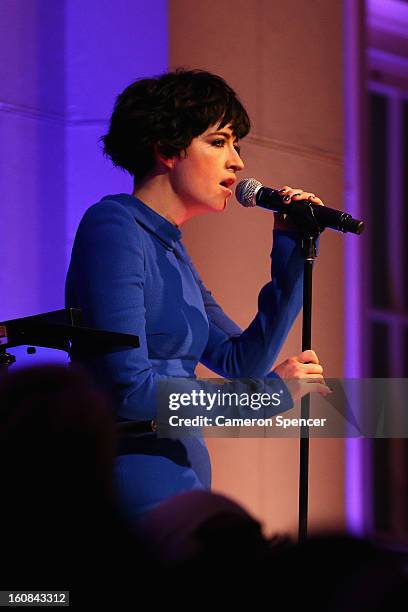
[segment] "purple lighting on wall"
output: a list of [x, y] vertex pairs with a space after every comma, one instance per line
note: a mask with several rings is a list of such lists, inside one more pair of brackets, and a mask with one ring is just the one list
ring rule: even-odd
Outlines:
[[[361, 39], [361, 34], [364, 30], [364, 9], [363, 4], [354, 0], [346, 0], [344, 4], [344, 48], [345, 160], [345, 210], [357, 218], [361, 218], [362, 175], [361, 164], [362, 138], [361, 132], [362, 110], [365, 83], [363, 66], [365, 50], [364, 43]], [[345, 239], [345, 283], [344, 287], [345, 303], [345, 353], [344, 376], [348, 378], [358, 378], [361, 374], [361, 262], [359, 238], [346, 234]], [[345, 505], [347, 528], [354, 534], [363, 535], [365, 530], [364, 519], [364, 502], [363, 441], [359, 439], [345, 438]]]
[[[132, 189], [130, 178], [114, 169], [103, 157], [98, 138], [104, 133], [116, 96], [131, 82], [140, 77], [165, 72], [168, 67], [168, 24], [166, 0], [67, 1], [41, 0], [41, 2], [6, 2], [2, 5], [0, 48], [5, 59], [1, 69], [2, 82], [0, 96], [0, 181], [2, 185], [2, 234], [0, 244], [0, 285], [2, 289], [0, 304], [0, 320], [7, 320], [62, 308], [64, 303], [64, 279], [75, 230], [83, 211], [105, 194]], [[54, 350], [54, 356], [47, 354], [43, 359], [56, 361], [66, 358], [65, 354]], [[30, 363], [38, 362], [46, 349], [29, 358]], [[21, 350], [20, 363], [28, 359]]]
[[166, 0], [153, 0], [147, 3], [142, 0], [119, 0], [102, 3], [98, 0], [85, 3], [75, 0], [67, 3], [67, 65], [66, 72], [67, 94], [67, 221], [66, 254], [68, 259], [76, 229], [82, 215], [87, 208], [109, 193], [130, 192], [132, 188], [131, 178], [121, 170], [113, 168], [112, 163], [104, 158], [99, 140], [106, 130], [116, 97], [132, 82], [140, 78], [164, 72], [168, 69], [168, 24]]

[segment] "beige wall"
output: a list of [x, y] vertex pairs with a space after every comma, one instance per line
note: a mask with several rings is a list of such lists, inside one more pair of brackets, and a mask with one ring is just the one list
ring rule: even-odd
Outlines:
[[[291, 185], [315, 192], [332, 207], [341, 209], [343, 196], [342, 35], [343, 23], [341, 0], [287, 0], [283, 2], [261, 0], [219, 0], [213, 3], [206, 0], [170, 0], [170, 68], [180, 66], [204, 68], [221, 75], [236, 89], [247, 108], [254, 127], [242, 144], [245, 167], [241, 177], [253, 176], [270, 186]], [[226, 312], [242, 326], [247, 326], [255, 313], [259, 289], [268, 280], [273, 216], [265, 210], [244, 210], [231, 200], [227, 211], [220, 215], [203, 216], [190, 222], [184, 229], [185, 242], [204, 280]], [[214, 489], [233, 496], [263, 521], [267, 532], [297, 531], [298, 459], [298, 440], [209, 438], [208, 443], [213, 461]], [[329, 377], [342, 375], [343, 353], [343, 239], [334, 232], [327, 232], [322, 238], [314, 283], [313, 344]], [[311, 440], [309, 525], [311, 529], [338, 526], [344, 522], [343, 440], [313, 440]], [[278, 361], [301, 351], [301, 321], [299, 316]], [[198, 375], [208, 375], [204, 368], [199, 368]]]

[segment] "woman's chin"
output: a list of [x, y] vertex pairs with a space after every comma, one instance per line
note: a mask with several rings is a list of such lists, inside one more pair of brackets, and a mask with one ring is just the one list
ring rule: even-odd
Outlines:
[[221, 212], [225, 210], [227, 206], [228, 202], [228, 197], [226, 197], [222, 204], [221, 204], [215, 208], [214, 207], [214, 212]]
[[227, 205], [227, 200], [225, 200], [223, 204], [216, 207], [212, 207], [207, 210], [210, 212], [216, 213], [220, 213], [222, 212], [226, 209]]
[[226, 209], [228, 201], [228, 197], [223, 200], [220, 200], [216, 202], [211, 202], [203, 203], [195, 208], [195, 213], [191, 216], [196, 216], [197, 214], [214, 213], [218, 213], [222, 212]]

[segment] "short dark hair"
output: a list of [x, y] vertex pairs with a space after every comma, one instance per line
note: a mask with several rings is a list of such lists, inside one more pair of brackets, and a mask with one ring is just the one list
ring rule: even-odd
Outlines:
[[188, 147], [192, 140], [213, 125], [220, 123], [220, 128], [230, 124], [235, 136], [240, 139], [247, 135], [250, 129], [250, 121], [247, 113], [235, 92], [220, 76], [198, 69], [190, 70], [179, 69], [155, 77], [138, 80], [127, 87], [116, 99], [108, 133], [101, 138], [104, 145], [104, 152], [112, 161], [114, 165], [122, 168], [139, 180], [143, 178], [155, 167], [155, 148], [167, 158], [177, 156]]

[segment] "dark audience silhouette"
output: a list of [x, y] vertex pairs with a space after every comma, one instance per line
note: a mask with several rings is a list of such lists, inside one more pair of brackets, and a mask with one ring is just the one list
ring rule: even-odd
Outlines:
[[407, 602], [407, 555], [393, 553], [366, 539], [331, 533], [310, 536], [302, 546], [285, 536], [266, 537], [259, 522], [239, 504], [222, 495], [205, 491], [190, 491], [166, 500], [131, 529], [121, 522], [115, 499], [112, 474], [117, 441], [113, 404], [90, 380], [88, 375], [78, 368], [51, 365], [12, 371], [0, 379], [0, 529], [1, 551], [0, 586], [2, 590], [70, 590], [70, 606], [97, 605], [140, 605], [140, 588], [159, 604], [192, 605], [192, 588], [203, 603], [213, 604], [217, 600], [239, 605], [245, 600], [255, 603], [267, 600], [271, 606], [283, 604], [289, 609], [301, 605], [311, 606], [315, 611], [342, 612], [378, 612], [405, 609]]
[[142, 578], [151, 575], [148, 554], [136, 537], [123, 526], [118, 518], [112, 484], [112, 469], [116, 443], [116, 431], [112, 408], [107, 398], [91, 382], [85, 373], [76, 368], [51, 365], [15, 371], [4, 376], [0, 382], [0, 485], [2, 493], [0, 508], [1, 571], [0, 580], [2, 589], [59, 589], [71, 592], [71, 603], [119, 601], [132, 593], [134, 576], [138, 574]]

